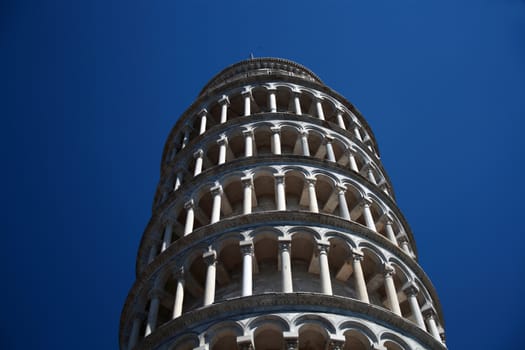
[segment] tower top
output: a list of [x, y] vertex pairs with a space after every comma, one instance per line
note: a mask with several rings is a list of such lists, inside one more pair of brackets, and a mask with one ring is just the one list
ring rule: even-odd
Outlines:
[[203, 95], [208, 91], [236, 80], [259, 75], [277, 74], [287, 76], [293, 76], [318, 83], [323, 84], [320, 78], [310, 70], [302, 65], [287, 59], [267, 57], [254, 58], [252, 53], [249, 59], [241, 61], [229, 66], [221, 71], [210, 80], [204, 87], [199, 94], [199, 96]]

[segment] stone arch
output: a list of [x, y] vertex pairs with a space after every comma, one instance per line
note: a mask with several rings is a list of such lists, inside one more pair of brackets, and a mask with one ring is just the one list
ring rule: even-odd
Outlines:
[[410, 349], [409, 345], [400, 337], [397, 335], [390, 332], [385, 332], [380, 335], [380, 337], [381, 341], [384, 347], [388, 350], [406, 350]]
[[238, 349], [237, 342], [237, 337], [242, 336], [244, 332], [243, 327], [236, 322], [232, 321], [224, 321], [209, 328], [206, 332], [206, 337], [207, 341], [210, 345], [210, 350], [229, 350]]
[[[346, 345], [352, 344], [348, 342], [348, 338], [351, 337], [356, 338], [360, 343], [365, 345], [365, 349], [369, 349], [373, 343], [377, 343], [378, 339], [374, 331], [370, 328], [361, 322], [351, 320], [349, 321], [345, 321], [338, 326], [338, 328], [342, 334], [344, 334], [347, 339]], [[349, 349], [353, 350], [353, 348], [345, 346], [344, 350]]]

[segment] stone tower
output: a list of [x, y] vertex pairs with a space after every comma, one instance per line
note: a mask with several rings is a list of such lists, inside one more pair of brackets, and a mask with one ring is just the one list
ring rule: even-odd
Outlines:
[[178, 120], [166, 142], [162, 158], [160, 180], [153, 203], [152, 215], [141, 240], [136, 263], [136, 280], [125, 302], [120, 321], [120, 349], [204, 349], [254, 349], [259, 350], [306, 349], [392, 350], [445, 349], [443, 318], [438, 297], [430, 280], [418, 264], [414, 235], [396, 203], [392, 184], [381, 163], [374, 135], [360, 112], [342, 96], [325, 85], [313, 72], [295, 62], [273, 58], [254, 58], [234, 64], [216, 75], [203, 89], [197, 99]]

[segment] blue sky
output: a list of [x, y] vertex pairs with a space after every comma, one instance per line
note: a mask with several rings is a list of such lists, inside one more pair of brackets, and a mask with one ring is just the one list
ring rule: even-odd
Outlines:
[[117, 349], [120, 310], [134, 279], [135, 256], [143, 228], [149, 219], [154, 192], [159, 178], [160, 157], [166, 137], [180, 114], [189, 106], [208, 79], [228, 65], [250, 56], [275, 56], [294, 60], [313, 70], [324, 82], [354, 103], [370, 123], [378, 141], [384, 164], [393, 182], [399, 205], [414, 231], [422, 265], [434, 283], [443, 306], [450, 349], [518, 349], [525, 308], [525, 285], [523, 180], [525, 92], [525, 0], [359, 1], [243, 1], [92, 1], [2, 2], [0, 8], [0, 100], [3, 198], [1, 272], [4, 277], [0, 294], [0, 349]]

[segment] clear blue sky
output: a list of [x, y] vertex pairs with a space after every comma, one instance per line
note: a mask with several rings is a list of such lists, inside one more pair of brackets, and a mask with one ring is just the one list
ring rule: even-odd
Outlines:
[[0, 306], [0, 349], [117, 349], [120, 310], [134, 279], [135, 256], [143, 228], [149, 220], [154, 192], [159, 178], [160, 157], [166, 137], [180, 114], [189, 106], [207, 80], [226, 66], [253, 55], [285, 57], [307, 66], [360, 109], [375, 132], [385, 166], [393, 182], [399, 205], [415, 232], [421, 264], [435, 284], [443, 306], [450, 349], [521, 349], [525, 308], [525, 243], [523, 163], [524, 159], [525, 73], [525, 0], [359, 1], [44, 1], [5, 1], [0, 4], [0, 98], [2, 170], [2, 236]]

